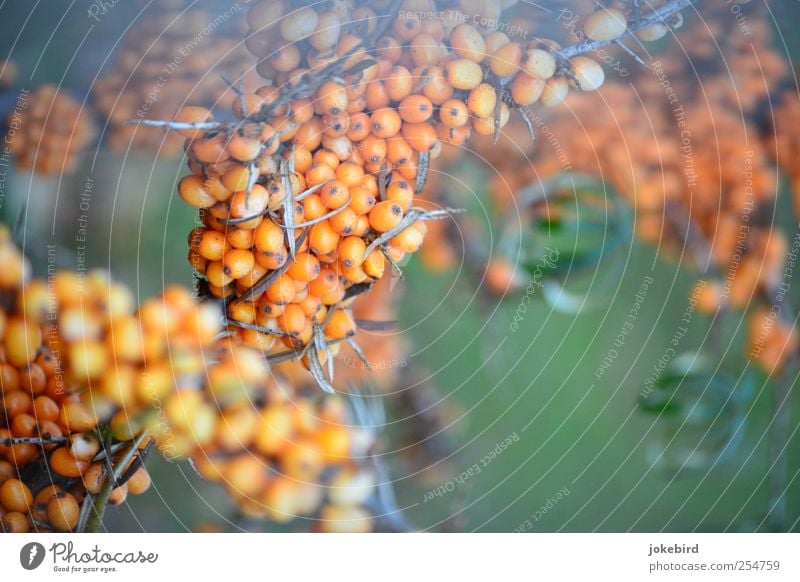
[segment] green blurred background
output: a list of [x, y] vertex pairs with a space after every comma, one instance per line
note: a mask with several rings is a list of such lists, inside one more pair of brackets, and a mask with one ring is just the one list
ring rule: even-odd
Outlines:
[[[597, 285], [589, 294], [598, 307], [575, 316], [555, 311], [535, 293], [517, 332], [510, 327], [521, 300], [519, 294], [502, 300], [483, 294], [480, 279], [467, 265], [433, 276], [414, 259], [405, 268], [406, 279], [395, 288], [402, 326], [413, 345], [398, 391], [430, 376], [441, 400], [433, 407], [449, 411], [453, 455], [432, 466], [416, 466], [386, 437], [384, 459], [393, 476], [399, 505], [419, 529], [473, 531], [741, 531], [764, 530], [768, 504], [769, 437], [773, 384], [746, 368], [736, 334], [741, 322], [731, 317], [724, 332], [725, 370], [735, 382], [734, 388], [753, 391], [743, 410], [736, 448], [716, 463], [679, 474], [653, 459], [667, 430], [662, 418], [642, 413], [636, 405], [643, 383], [666, 348], [685, 309], [696, 274], [657, 257], [655, 251], [627, 238], [621, 252], [598, 265], [598, 273], [611, 272], [612, 285]], [[88, 244], [90, 265], [110, 269], [142, 298], [155, 294], [168, 283], [192, 284], [185, 240], [196, 215], [175, 196], [175, 184], [185, 171], [182, 160], [157, 160], [154, 155], [110, 153], [101, 147], [90, 151], [75, 175], [48, 180], [15, 171], [7, 187], [1, 213], [7, 222], [14, 221], [27, 203], [24, 231], [26, 250], [43, 269], [43, 242], [58, 241], [61, 263], [74, 267], [78, 199], [89, 177], [93, 181]], [[0, 57], [13, 58], [21, 71], [15, 89], [30, 88], [44, 82], [64, 84], [83, 99], [99, 71], [113, 60], [113, 45], [138, 16], [140, 8], [128, 2], [117, 4], [97, 23], [87, 17], [88, 2], [50, 0], [0, 5]], [[185, 531], [205, 528], [271, 530], [268, 524], [240, 519], [220, 489], [201, 481], [187, 464], [151, 460], [154, 488], [119, 508], [109, 508], [107, 527], [112, 531]], [[599, 380], [595, 373], [620, 330], [646, 275], [654, 277], [635, 324], [612, 365]], [[800, 531], [800, 440], [794, 436], [788, 450], [787, 526]], [[474, 219], [490, 226], [476, 201], [484, 196], [479, 164], [462, 164], [457, 177], [472, 185], [477, 199], [465, 201]], [[708, 320], [696, 313], [678, 351], [688, 352], [707, 345]], [[798, 3], [781, 2], [777, 19], [786, 34], [800, 22]], [[463, 482], [454, 481], [511, 435], [517, 440]], [[798, 426], [799, 395], [793, 394], [791, 427]], [[16, 96], [6, 93], [0, 101], [6, 112]], [[430, 490], [453, 489], [428, 501]], [[288, 529], [303, 529], [299, 521]]]

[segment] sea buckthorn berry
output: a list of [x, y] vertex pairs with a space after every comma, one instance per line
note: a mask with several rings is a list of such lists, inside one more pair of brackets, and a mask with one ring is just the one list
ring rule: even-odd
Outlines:
[[6, 533], [27, 533], [30, 529], [30, 524], [25, 514], [15, 511], [10, 511], [3, 516], [0, 522], [2, 525], [2, 530]]
[[665, 36], [669, 31], [669, 27], [663, 23], [655, 23], [642, 29], [636, 33], [637, 38], [646, 42], [651, 42], [659, 40]]
[[414, 94], [407, 97], [401, 101], [398, 107], [399, 114], [403, 121], [413, 123], [421, 123], [426, 121], [433, 115], [433, 104], [429, 98], [423, 95], [418, 94]]
[[440, 60], [442, 56], [438, 42], [429, 34], [425, 33], [421, 33], [412, 40], [409, 47], [411, 58], [416, 66], [435, 65]]
[[449, 99], [440, 105], [439, 115], [440, 121], [445, 125], [449, 127], [459, 127], [468, 123], [469, 119], [469, 111], [466, 103], [458, 99]]
[[521, 105], [530, 105], [537, 101], [541, 96], [546, 83], [544, 80], [531, 76], [524, 72], [521, 72], [514, 77], [510, 87], [511, 94], [515, 101]]
[[30, 490], [26, 484], [15, 478], [7, 480], [0, 485], [0, 502], [8, 510], [27, 514], [33, 502], [33, 496]]
[[404, 123], [402, 127], [402, 133], [403, 137], [413, 149], [419, 152], [430, 152], [438, 142], [438, 136], [433, 126], [429, 123]]
[[401, 65], [394, 65], [391, 70], [385, 81], [386, 90], [390, 99], [395, 102], [399, 102], [412, 93], [415, 81], [409, 70], [405, 67]]
[[80, 508], [74, 496], [66, 492], [62, 492], [52, 497], [47, 504], [47, 512], [48, 522], [55, 530], [64, 532], [71, 531], [77, 526], [80, 512]]
[[282, 332], [295, 336], [299, 336], [305, 328], [306, 324], [306, 316], [302, 309], [299, 305], [293, 303], [286, 306], [283, 313], [278, 318], [278, 326]]
[[97, 424], [97, 419], [89, 408], [85, 405], [79, 402], [67, 402], [62, 405], [59, 415], [59, 422], [71, 432], [85, 432], [94, 428]]
[[370, 227], [377, 232], [385, 232], [392, 229], [399, 224], [403, 217], [403, 211], [400, 205], [391, 201], [384, 201], [375, 205], [369, 214], [369, 219]]
[[250, 169], [246, 166], [236, 164], [223, 174], [221, 178], [221, 181], [225, 188], [232, 192], [247, 190], [251, 177]]
[[570, 62], [572, 69], [575, 78], [573, 82], [577, 89], [584, 91], [593, 91], [599, 88], [603, 84], [605, 76], [603, 69], [596, 61], [587, 57], [580, 56], [572, 58]]
[[[458, 59], [448, 63], [446, 67], [446, 77], [447, 81], [453, 88], [463, 90], [470, 90], [478, 86], [481, 82], [483, 78], [483, 72], [479, 64], [472, 60], [466, 59]], [[432, 100], [434, 99], [428, 95]]]
[[259, 154], [263, 143], [258, 139], [235, 134], [228, 143], [226, 148], [231, 157], [239, 161], [246, 162], [253, 161]]
[[65, 447], [60, 447], [55, 450], [50, 457], [50, 467], [57, 473], [65, 477], [77, 478], [81, 476], [83, 472], [87, 470], [90, 465], [89, 461], [77, 459], [71, 455]]
[[20, 390], [12, 390], [14, 391], [3, 392], [0, 396], [0, 403], [4, 409], [8, 418], [12, 418], [18, 415], [27, 413], [32, 409], [33, 403], [31, 396]]
[[403, 121], [397, 111], [393, 108], [382, 108], [373, 112], [370, 118], [370, 126], [373, 134], [380, 138], [391, 138], [399, 132]]
[[539, 79], [548, 80], [555, 74], [556, 68], [556, 63], [555, 59], [551, 53], [541, 48], [533, 48], [526, 51], [523, 57], [523, 68], [528, 74]]
[[423, 243], [424, 235], [416, 226], [412, 224], [390, 240], [389, 245], [402, 251], [412, 253], [417, 251]]
[[200, 255], [206, 259], [212, 261], [216, 261], [221, 260], [225, 253], [230, 249], [224, 234], [215, 230], [205, 229], [202, 233], [197, 249]]
[[284, 3], [280, 0], [262, 0], [253, 4], [247, 14], [247, 22], [251, 29], [256, 31], [270, 28], [277, 24], [281, 18], [285, 13]]
[[349, 188], [343, 183], [335, 180], [327, 183], [320, 189], [319, 199], [329, 209], [335, 209], [339, 208], [347, 203], [350, 197]]
[[290, 303], [295, 294], [295, 287], [292, 279], [286, 275], [282, 275], [276, 279], [274, 283], [267, 288], [266, 295], [270, 302], [279, 305], [285, 305]]
[[346, 338], [355, 335], [356, 331], [355, 323], [350, 313], [343, 309], [339, 309], [332, 313], [324, 330], [326, 337], [333, 340]]
[[393, 31], [400, 40], [406, 42], [410, 41], [421, 32], [421, 20], [415, 15], [409, 12], [410, 13], [400, 14], [393, 22]]
[[293, 279], [300, 281], [310, 281], [314, 279], [319, 275], [320, 269], [319, 260], [313, 255], [309, 253], [299, 253], [293, 260], [287, 270], [287, 274]]
[[335, 272], [329, 268], [322, 268], [319, 276], [309, 283], [309, 291], [318, 297], [322, 297], [334, 291], [340, 282]]
[[254, 245], [254, 230], [248, 229], [235, 229], [227, 232], [226, 240], [230, 245], [232, 247], [238, 249], [251, 249]]
[[206, 190], [204, 181], [199, 176], [189, 175], [181, 179], [178, 186], [179, 193], [182, 199], [188, 204], [197, 208], [208, 208], [219, 202]]
[[276, 71], [287, 72], [296, 71], [302, 59], [302, 54], [299, 48], [293, 44], [286, 44], [278, 47], [270, 57], [269, 62]]
[[36, 358], [42, 343], [42, 336], [41, 329], [34, 322], [18, 317], [8, 319], [6, 326], [5, 338], [4, 345], [6, 358], [9, 363], [19, 368], [26, 366]]
[[344, 505], [357, 506], [367, 503], [376, 486], [374, 475], [368, 471], [356, 471], [349, 468], [338, 473], [331, 481], [328, 494], [330, 501], [337, 505]]
[[373, 519], [369, 512], [361, 507], [344, 505], [326, 505], [323, 509], [320, 516], [320, 528], [322, 532], [331, 533], [367, 533], [373, 530]]
[[394, 165], [398, 167], [410, 163], [415, 156], [414, 150], [402, 136], [395, 136], [387, 141], [387, 150], [386, 159]]
[[69, 446], [69, 451], [72, 456], [81, 461], [90, 461], [100, 450], [100, 445], [94, 437], [87, 433], [77, 433], [70, 435]]
[[285, 476], [305, 482], [311, 482], [319, 478], [319, 476], [324, 467], [324, 462], [322, 456], [313, 440], [307, 439], [300, 439], [288, 444], [282, 456], [281, 468]]
[[212, 138], [204, 138], [194, 142], [192, 148], [192, 152], [197, 161], [208, 164], [222, 163], [231, 158], [226, 148], [227, 144], [223, 135], [219, 135]]
[[[19, 377], [21, 387], [33, 396], [37, 396], [43, 393], [45, 389], [47, 380], [44, 370], [34, 362], [20, 372]], [[91, 322], [88, 322], [87, 327], [92, 328]]]
[[490, 68], [493, 74], [501, 78], [507, 78], [519, 74], [523, 55], [523, 50], [520, 44], [516, 42], [511, 42], [498, 47], [492, 54], [490, 60]]
[[280, 22], [279, 26], [281, 34], [286, 41], [293, 42], [302, 40], [314, 34], [319, 24], [319, 15], [312, 7], [303, 7], [286, 15]]
[[413, 189], [407, 181], [401, 178], [393, 178], [391, 182], [386, 188], [386, 193], [385, 200], [392, 201], [400, 205], [404, 213], [410, 210], [414, 195]]
[[84, 341], [69, 347], [68, 360], [73, 372], [77, 378], [83, 381], [100, 378], [105, 370], [108, 363], [109, 355], [105, 345], [99, 341]]
[[364, 176], [364, 170], [362, 166], [350, 161], [346, 161], [339, 165], [336, 171], [336, 179], [349, 187], [354, 186], [362, 180]]
[[364, 260], [362, 267], [365, 273], [370, 277], [374, 279], [379, 279], [383, 277], [385, 266], [385, 256], [377, 249], [371, 252]]
[[283, 229], [272, 221], [267, 220], [262, 222], [256, 227], [254, 241], [256, 249], [261, 253], [273, 255], [278, 253], [283, 249], [284, 237], [284, 233]]
[[364, 253], [366, 249], [366, 243], [360, 236], [349, 236], [342, 239], [338, 251], [338, 261], [345, 269], [351, 269], [360, 266], [364, 259]]
[[17, 368], [6, 362], [2, 362], [0, 365], [0, 390], [3, 392], [8, 392], [19, 389], [20, 385], [19, 373]]
[[[179, 110], [174, 119], [175, 122], [185, 124], [194, 124], [212, 121], [213, 117], [212, 113], [207, 109], [203, 107], [187, 106]], [[198, 139], [207, 129], [181, 128], [176, 131], [184, 137], [190, 139]]]
[[0, 460], [0, 485], [1, 485], [10, 479], [13, 478], [16, 473], [14, 469], [14, 465], [4, 460]]
[[497, 94], [494, 88], [486, 83], [482, 83], [471, 91], [467, 99], [467, 103], [469, 111], [472, 115], [482, 118], [490, 117], [494, 114], [497, 101]]
[[450, 36], [450, 42], [453, 49], [458, 56], [479, 63], [483, 61], [486, 56], [486, 48], [483, 35], [475, 28], [471, 25], [466, 23], [458, 26], [453, 30]]
[[335, 12], [331, 11], [320, 13], [318, 23], [314, 32], [309, 39], [310, 44], [318, 51], [322, 52], [327, 51], [335, 47], [340, 35], [341, 25], [341, 20]]
[[499, 118], [495, 119], [494, 117], [486, 118], [479, 118], [477, 117], [472, 120], [472, 126], [476, 133], [480, 135], [492, 135], [499, 129], [503, 128], [508, 121], [510, 115], [510, 111], [505, 103], [500, 103], [500, 113]]
[[40, 422], [48, 420], [53, 421], [57, 420], [60, 408], [58, 404], [51, 398], [47, 396], [41, 395], [36, 397], [33, 404], [33, 413], [36, 419]]
[[358, 214], [361, 215], [368, 213], [376, 203], [375, 197], [371, 190], [362, 186], [358, 186], [351, 189], [350, 192], [351, 201], [348, 207]]
[[550, 79], [546, 82], [539, 100], [541, 104], [547, 107], [555, 107], [561, 104], [569, 93], [569, 82], [564, 78], [559, 77]]
[[329, 221], [331, 227], [335, 232], [343, 236], [346, 236], [352, 234], [357, 224], [358, 216], [351, 208], [345, 208], [327, 220]]
[[128, 492], [127, 482], [123, 485], [113, 489], [109, 497], [108, 503], [113, 506], [120, 505], [125, 502]]
[[584, 22], [583, 27], [584, 34], [589, 38], [596, 41], [610, 41], [615, 39], [622, 35], [627, 28], [627, 20], [625, 14], [620, 10], [613, 8], [601, 8], [587, 17]]
[[[368, 136], [358, 144], [358, 150], [367, 162], [376, 164], [380, 162], [386, 157], [387, 149], [387, 145], [385, 140], [372, 134]], [[402, 127], [406, 127], [404, 123]]]
[[338, 244], [340, 236], [332, 227], [328, 221], [324, 221], [311, 227], [309, 238], [309, 247], [317, 256], [325, 255], [334, 250]]
[[37, 420], [32, 415], [25, 413], [14, 416], [11, 426], [11, 432], [14, 437], [30, 437], [35, 434], [37, 427]]
[[337, 115], [346, 111], [348, 102], [347, 94], [345, 88], [340, 84], [332, 81], [328, 81], [323, 84], [318, 91], [317, 95], [319, 108], [325, 113], [332, 115]]

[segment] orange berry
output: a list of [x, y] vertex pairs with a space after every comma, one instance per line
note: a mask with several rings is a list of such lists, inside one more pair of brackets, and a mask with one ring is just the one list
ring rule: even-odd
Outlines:
[[52, 452], [50, 459], [50, 466], [57, 474], [67, 477], [76, 478], [81, 476], [83, 472], [87, 470], [90, 465], [90, 461], [81, 460], [77, 459], [71, 455], [65, 447], [61, 447]]
[[333, 210], [339, 208], [347, 203], [350, 197], [349, 188], [343, 183], [335, 180], [329, 182], [322, 187], [319, 194], [320, 201], [329, 209]]
[[528, 74], [534, 77], [545, 80], [550, 79], [555, 74], [556, 68], [556, 63], [555, 59], [551, 53], [541, 48], [531, 48], [523, 56], [523, 68]]
[[151, 478], [145, 467], [140, 467], [130, 478], [126, 483], [129, 493], [133, 495], [140, 495], [147, 491], [151, 484]]
[[471, 91], [467, 100], [467, 105], [470, 113], [474, 116], [481, 118], [487, 118], [494, 115], [495, 109], [497, 102], [497, 94], [494, 88], [486, 83], [482, 83]]
[[204, 181], [199, 176], [193, 175], [188, 175], [181, 179], [178, 186], [178, 190], [181, 197], [187, 204], [197, 208], [208, 208], [217, 203], [217, 199], [215, 198], [206, 190]]
[[316, 257], [309, 253], [299, 253], [291, 263], [286, 273], [293, 279], [299, 281], [310, 281], [316, 278], [320, 272], [320, 266], [319, 261]]
[[[365, 161], [373, 163], [379, 163], [386, 157], [387, 147], [385, 140], [374, 135], [372, 133], [358, 144], [357, 148], [363, 157]], [[405, 128], [405, 124], [403, 124], [403, 128]]]
[[2, 531], [6, 533], [27, 533], [30, 529], [30, 524], [26, 515], [20, 512], [10, 511], [2, 516]]
[[404, 123], [402, 127], [402, 134], [405, 139], [412, 148], [419, 152], [428, 152], [432, 150], [438, 141], [438, 136], [433, 126], [429, 123]]
[[36, 358], [42, 343], [42, 335], [40, 327], [33, 322], [22, 318], [15, 317], [9, 319], [6, 325], [5, 338], [4, 344], [5, 350], [5, 356], [9, 363], [19, 368], [26, 366]]
[[545, 86], [545, 81], [536, 77], [533, 77], [524, 72], [521, 72], [514, 77], [510, 87], [512, 97], [521, 105], [529, 105], [537, 101], [541, 96]]
[[375, 205], [369, 214], [369, 221], [371, 228], [377, 232], [384, 232], [390, 230], [399, 224], [403, 217], [403, 211], [400, 205], [391, 201], [384, 201]]
[[582, 56], [577, 56], [570, 60], [570, 62], [575, 78], [573, 82], [574, 86], [581, 91], [593, 91], [599, 88], [603, 84], [605, 76], [603, 69], [596, 61], [590, 58]]
[[335, 215], [329, 218], [328, 222], [333, 230], [340, 235], [346, 236], [352, 233], [356, 226], [358, 216], [351, 208], [345, 208]]
[[59, 415], [59, 422], [71, 432], [85, 432], [97, 427], [97, 419], [89, 408], [85, 405], [79, 402], [67, 402], [62, 405]]
[[[436, 66], [426, 67], [424, 74], [427, 81], [422, 89], [422, 93], [431, 100], [434, 105], [440, 105], [445, 101], [453, 97], [454, 87], [446, 78], [444, 72], [441, 67]], [[475, 84], [476, 87], [480, 82], [480, 78]]]
[[324, 221], [311, 227], [309, 238], [309, 247], [311, 251], [318, 255], [324, 255], [334, 250], [338, 244], [340, 236], [332, 227], [328, 221]]
[[450, 36], [450, 42], [452, 47], [456, 54], [464, 59], [468, 59], [476, 63], [480, 63], [486, 56], [486, 48], [483, 36], [478, 30], [471, 25], [466, 23], [458, 26], [453, 30]]
[[392, 101], [399, 102], [412, 93], [414, 84], [414, 80], [409, 70], [405, 67], [401, 65], [394, 65], [391, 70], [385, 81], [386, 89], [389, 97]]
[[343, 309], [337, 309], [330, 317], [324, 331], [327, 338], [335, 340], [353, 336], [356, 331], [355, 323], [349, 312]]
[[402, 120], [397, 111], [393, 108], [386, 107], [377, 110], [373, 112], [370, 118], [370, 122], [371, 132], [376, 136], [380, 138], [389, 138], [395, 135], [399, 132], [402, 125]]
[[569, 90], [569, 82], [564, 78], [550, 78], [545, 84], [539, 100], [541, 104], [547, 107], [554, 107], [560, 105], [564, 100], [568, 94]]
[[453, 88], [463, 90], [470, 90], [478, 86], [481, 82], [483, 78], [483, 72], [480, 65], [475, 61], [467, 59], [457, 59], [449, 62], [446, 67], [446, 79]]
[[423, 95], [418, 94], [414, 94], [407, 97], [401, 101], [398, 107], [399, 114], [403, 121], [411, 123], [421, 123], [427, 121], [433, 113], [433, 104], [429, 98]]
[[77, 525], [80, 512], [80, 508], [74, 496], [68, 493], [63, 492], [53, 496], [47, 504], [47, 515], [49, 524], [56, 530], [65, 532], [73, 530]]
[[[180, 123], [198, 123], [207, 122], [213, 120], [213, 115], [209, 110], [203, 107], [186, 106], [181, 108], [175, 116], [174, 121]], [[183, 128], [177, 130], [177, 133], [188, 139], [196, 139], [209, 130], [205, 129]]]
[[26, 484], [15, 478], [7, 480], [0, 485], [0, 502], [7, 510], [23, 513], [27, 513], [33, 502], [33, 496], [30, 490]]
[[503, 78], [511, 77], [519, 73], [522, 60], [523, 51], [521, 45], [515, 42], [511, 42], [501, 46], [493, 52], [490, 62], [490, 66], [492, 73], [498, 77]]
[[327, 81], [319, 89], [317, 93], [317, 104], [321, 111], [332, 115], [336, 115], [346, 111], [348, 103], [347, 94], [345, 88], [341, 85], [332, 81]]
[[585, 19], [583, 26], [583, 30], [586, 37], [596, 41], [610, 41], [615, 39], [622, 35], [627, 29], [627, 19], [624, 13], [618, 9], [602, 7]]

